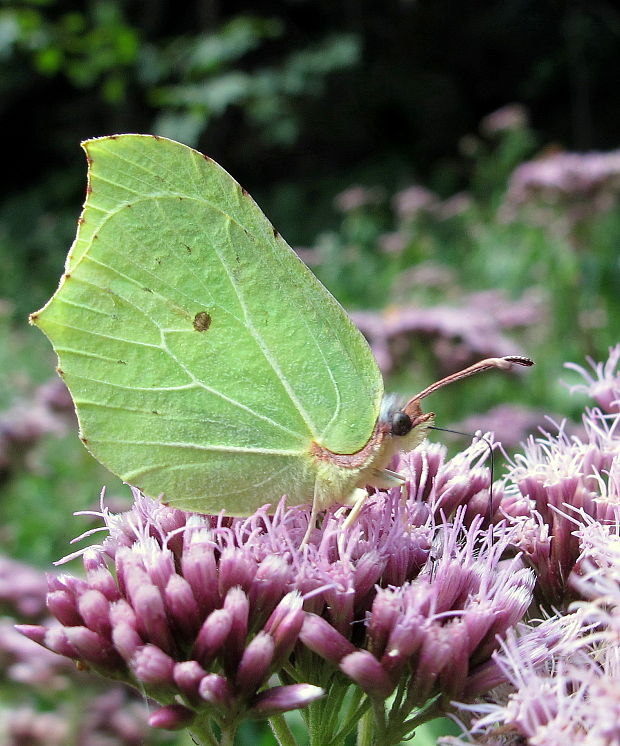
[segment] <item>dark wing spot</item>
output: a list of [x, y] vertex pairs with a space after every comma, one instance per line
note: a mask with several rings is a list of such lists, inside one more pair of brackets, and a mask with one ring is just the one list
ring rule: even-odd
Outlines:
[[210, 314], [204, 311], [201, 311], [196, 314], [193, 322], [193, 326], [196, 331], [203, 332], [208, 330], [211, 324], [212, 320]]

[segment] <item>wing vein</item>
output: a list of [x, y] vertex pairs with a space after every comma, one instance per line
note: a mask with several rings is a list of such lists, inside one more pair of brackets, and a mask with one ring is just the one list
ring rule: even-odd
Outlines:
[[[271, 351], [257, 330], [252, 322], [250, 313], [245, 302], [244, 297], [226, 263], [215, 245], [213, 249], [219, 260], [234, 290], [244, 314], [245, 325], [284, 389], [293, 404], [297, 409], [315, 440], [317, 437], [317, 429], [287, 380], [276, 361], [272, 356]], [[229, 218], [228, 227], [233, 219]]]
[[111, 439], [91, 438], [88, 442], [92, 443], [112, 445], [121, 444], [119, 445], [171, 448], [178, 448], [198, 451], [231, 453], [244, 454], [252, 454], [290, 456], [299, 457], [303, 450], [277, 449], [272, 449], [255, 447], [220, 445], [215, 444], [201, 445], [196, 443], [137, 440], [123, 439], [119, 439], [115, 438]]

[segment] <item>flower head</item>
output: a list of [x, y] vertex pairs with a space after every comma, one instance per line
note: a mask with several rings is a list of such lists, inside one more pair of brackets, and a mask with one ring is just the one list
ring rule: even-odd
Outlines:
[[382, 588], [377, 593], [366, 617], [365, 633], [360, 641], [350, 628], [347, 635], [317, 615], [307, 615], [301, 634], [304, 644], [344, 673], [372, 697], [384, 699], [403, 679], [406, 683], [409, 707], [420, 706], [440, 691], [449, 696], [472, 696], [493, 685], [498, 672], [490, 663], [490, 656], [497, 646], [497, 639], [522, 618], [530, 603], [534, 579], [530, 571], [513, 563], [501, 564], [500, 560], [509, 540], [480, 530], [481, 517], [465, 529], [461, 508], [452, 527], [442, 524], [435, 527], [431, 552], [415, 578], [395, 587]]
[[[447, 461], [444, 448], [427, 444], [413, 454], [403, 455], [397, 467], [407, 481], [407, 493], [397, 489], [372, 494], [353, 523], [345, 523], [346, 509], [335, 507], [326, 512], [307, 546], [302, 544], [308, 521], [308, 509], [279, 504], [272, 516], [265, 506], [247, 519], [196, 515], [169, 508], [134, 491], [134, 506], [118, 516], [101, 507], [108, 534], [101, 543], [82, 552], [84, 579], [65, 575], [49, 578], [47, 606], [61, 624], [52, 628], [34, 625], [19, 628], [26, 636], [107, 676], [135, 685], [163, 706], [149, 720], [154, 727], [193, 727], [206, 717], [225, 724], [305, 706], [321, 696], [338, 670], [370, 695], [385, 697], [405, 676], [412, 704], [420, 704], [438, 691], [453, 694], [485, 689], [489, 677], [484, 675], [496, 638], [522, 617], [530, 601], [532, 581], [529, 569], [499, 566], [506, 538], [497, 544], [480, 528], [488, 513], [489, 473], [480, 463], [487, 449], [476, 444], [463, 454]], [[274, 686], [269, 677], [287, 664], [284, 686]], [[449, 651], [459, 650], [459, 669], [448, 666]], [[480, 505], [483, 516], [477, 515], [472, 505]], [[324, 657], [333, 667], [318, 664]], [[494, 540], [504, 531], [495, 527]], [[488, 610], [488, 624], [481, 620]]]
[[612, 414], [620, 414], [620, 373], [618, 366], [620, 359], [620, 344], [609, 349], [609, 356], [606, 362], [596, 362], [588, 357], [587, 361], [591, 369], [592, 373], [582, 366], [570, 362], [565, 364], [566, 368], [576, 371], [585, 379], [585, 384], [577, 384], [570, 387], [571, 392], [584, 392], [594, 399], [605, 412]]

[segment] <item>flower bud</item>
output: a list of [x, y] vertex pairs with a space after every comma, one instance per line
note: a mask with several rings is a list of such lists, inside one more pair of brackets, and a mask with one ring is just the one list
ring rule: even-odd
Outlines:
[[141, 636], [170, 654], [174, 649], [174, 641], [169, 626], [162, 596], [158, 588], [149, 582], [135, 590], [132, 597], [133, 607], [136, 613], [137, 629]]
[[309, 684], [295, 684], [283, 686], [273, 687], [259, 694], [256, 698], [253, 707], [249, 712], [249, 716], [261, 719], [288, 711], [305, 707], [323, 696], [325, 692], [322, 688]]
[[351, 642], [342, 635], [324, 619], [314, 614], [306, 614], [300, 634], [300, 638], [305, 645], [314, 652], [337, 666], [345, 655], [355, 652], [356, 649]]
[[179, 689], [187, 698], [192, 705], [197, 705], [199, 701], [199, 686], [202, 679], [208, 673], [194, 660], [179, 662], [174, 666], [173, 677], [175, 682]]
[[183, 577], [174, 574], [169, 579], [164, 592], [166, 607], [169, 615], [183, 637], [190, 639], [194, 637], [200, 625], [199, 609], [190, 585]]
[[95, 569], [89, 570], [87, 576], [89, 586], [94, 590], [101, 592], [110, 602], [114, 602], [120, 599], [120, 594], [118, 586], [111, 572], [105, 567], [98, 567]]
[[48, 629], [42, 625], [20, 624], [14, 626], [16, 630], [29, 639], [41, 645], [45, 645], [45, 639]]
[[215, 656], [219, 653], [222, 646], [229, 634], [232, 626], [232, 615], [227, 609], [217, 609], [210, 614], [203, 624], [197, 636], [192, 653], [196, 660], [208, 669]]
[[132, 669], [137, 679], [147, 684], [173, 684], [173, 677], [174, 661], [159, 648], [151, 644], [147, 644], [138, 649], [135, 653], [130, 663]]
[[267, 676], [273, 659], [274, 651], [274, 643], [272, 637], [267, 633], [261, 630], [245, 648], [242, 655], [237, 671], [235, 683], [240, 695], [246, 696], [254, 692], [262, 683]]
[[194, 718], [194, 713], [190, 709], [178, 704], [171, 704], [163, 707], [153, 712], [149, 718], [148, 723], [151, 727], [168, 730], [180, 730], [189, 727]]
[[344, 657], [340, 663], [340, 669], [373, 698], [384, 699], [390, 695], [394, 688], [394, 684], [379, 662], [372, 654], [365, 650], [359, 650]]
[[234, 699], [230, 687], [226, 678], [217, 674], [207, 674], [201, 681], [199, 687], [199, 693], [201, 697], [215, 707], [224, 711], [228, 710], [232, 706]]
[[228, 675], [232, 675], [238, 664], [244, 649], [248, 630], [249, 608], [249, 602], [245, 593], [240, 587], [233, 587], [228, 592], [224, 601], [224, 609], [230, 613], [232, 621], [230, 631], [222, 651], [222, 662]]
[[254, 625], [260, 625], [271, 613], [283, 596], [291, 577], [291, 568], [289, 564], [283, 557], [273, 554], [266, 557], [260, 564], [251, 583], [248, 596]]
[[225, 597], [230, 590], [236, 587], [242, 588], [245, 591], [249, 589], [257, 573], [257, 568], [256, 561], [241, 548], [229, 546], [222, 551], [219, 564], [219, 590], [221, 597]]
[[68, 641], [78, 653], [77, 657], [83, 659], [86, 663], [107, 668], [116, 668], [121, 666], [122, 660], [112, 645], [97, 633], [83, 626], [76, 626], [74, 627], [65, 627], [64, 630]]
[[192, 531], [190, 535], [189, 546], [185, 549], [181, 558], [181, 564], [183, 576], [189, 583], [199, 607], [201, 615], [204, 617], [220, 605], [220, 597], [218, 589], [218, 573], [215, 556], [213, 542], [207, 539], [204, 528], [200, 533]]
[[55, 590], [48, 593], [47, 598], [47, 606], [49, 610], [58, 620], [63, 626], [78, 626], [84, 623], [82, 618], [79, 613], [76, 602], [72, 595], [65, 590]]
[[95, 590], [88, 590], [78, 598], [78, 608], [85, 625], [104, 637], [109, 638], [111, 629], [110, 620], [110, 603], [106, 597], [99, 591]]

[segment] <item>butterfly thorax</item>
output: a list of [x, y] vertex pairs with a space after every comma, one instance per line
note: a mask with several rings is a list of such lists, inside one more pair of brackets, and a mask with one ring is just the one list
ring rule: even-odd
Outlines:
[[383, 408], [370, 437], [364, 447], [354, 453], [347, 454], [335, 453], [316, 442], [311, 443], [310, 454], [316, 462], [321, 481], [323, 485], [321, 502], [326, 507], [337, 502], [348, 503], [350, 494], [357, 488], [362, 488], [368, 485], [380, 488], [391, 487], [401, 482], [394, 473], [387, 469], [394, 456], [401, 451], [409, 451], [423, 441], [434, 417], [433, 413], [423, 413], [418, 402], [410, 402], [405, 409]]

